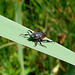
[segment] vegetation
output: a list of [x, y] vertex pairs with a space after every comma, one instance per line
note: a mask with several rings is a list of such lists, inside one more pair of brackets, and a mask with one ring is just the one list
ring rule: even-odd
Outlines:
[[[55, 41], [70, 49], [75, 52], [75, 19], [75, 1], [71, 0], [24, 0], [22, 3], [22, 20], [22, 24], [27, 27], [35, 31], [41, 30], [46, 34], [48, 38], [50, 38]], [[56, 75], [74, 75], [75, 73], [75, 67], [65, 62], [61, 61], [60, 60], [47, 55], [40, 52], [34, 50], [27, 47], [23, 46], [24, 64], [25, 69], [25, 73], [28, 75]], [[18, 51], [17, 44], [13, 42], [11, 44], [11, 41], [6, 39], [2, 37], [0, 37], [0, 70], [0, 74], [3, 75], [22, 75], [20, 63], [18, 55]], [[10, 19], [15, 21], [15, 12], [17, 12], [17, 10], [15, 10], [15, 5], [14, 0], [0, 0], [0, 14]], [[21, 3], [22, 0], [15, 0], [20, 3]]]

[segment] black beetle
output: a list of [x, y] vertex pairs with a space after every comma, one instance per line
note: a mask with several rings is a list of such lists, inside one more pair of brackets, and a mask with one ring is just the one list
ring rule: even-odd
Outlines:
[[[42, 39], [46, 37], [46, 35], [41, 31], [35, 31], [33, 32], [30, 30], [27, 31], [28, 34], [19, 34], [22, 35], [27, 36], [28, 35], [34, 40], [36, 41], [35, 45], [36, 47], [39, 41], [40, 45], [47, 48], [46, 46], [42, 45], [42, 43], [40, 42], [45, 41], [49, 42], [53, 42], [55, 41], [44, 40]], [[30, 35], [30, 33], [31, 33], [31, 34]]]

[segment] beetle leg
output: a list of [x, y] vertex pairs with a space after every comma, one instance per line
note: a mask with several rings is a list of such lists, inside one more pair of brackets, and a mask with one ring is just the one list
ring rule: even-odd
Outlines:
[[44, 40], [40, 40], [42, 41], [53, 42], [55, 41]]
[[32, 33], [31, 29], [30, 31], [29, 29], [27, 32], [29, 35], [29, 32]]
[[[32, 31], [30, 30], [27, 31], [28, 34], [31, 37], [31, 34], [30, 33], [32, 33]], [[30, 32], [30, 33], [29, 32]]]
[[40, 45], [47, 48], [46, 46], [42, 45], [41, 40], [39, 40]]
[[36, 40], [35, 46], [37, 46], [38, 42], [38, 40]]

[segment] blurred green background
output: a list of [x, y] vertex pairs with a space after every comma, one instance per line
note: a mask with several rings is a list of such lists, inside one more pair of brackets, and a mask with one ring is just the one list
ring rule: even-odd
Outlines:
[[[46, 35], [46, 36], [54, 41], [55, 41], [70, 49], [75, 52], [75, 1], [73, 0], [0, 0], [0, 15], [2, 15], [14, 21], [15, 21], [15, 14], [17, 11], [17, 10], [19, 7], [16, 8], [16, 11], [15, 8], [18, 3], [18, 7], [20, 5], [21, 5], [21, 9], [20, 7], [22, 20], [22, 25], [27, 27], [35, 31], [42, 30]], [[60, 60], [47, 55], [37, 51], [24, 46], [22, 46], [23, 48], [23, 54], [24, 66], [24, 70], [26, 74], [27, 75], [75, 75], [75, 67], [65, 62], [61, 61]], [[21, 67], [20, 64], [20, 60], [18, 54], [18, 48], [16, 43], [2, 37], [0, 37], [0, 75], [22, 75]], [[20, 19], [19, 17], [18, 19]]]

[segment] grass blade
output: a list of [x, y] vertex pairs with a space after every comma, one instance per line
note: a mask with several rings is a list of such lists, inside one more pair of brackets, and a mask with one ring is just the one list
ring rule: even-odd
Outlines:
[[75, 75], [75, 66], [71, 65], [70, 65], [68, 70], [67, 75]]
[[[16, 0], [18, 1], [14, 1], [15, 7], [15, 21], [20, 24], [22, 24], [22, 17], [21, 13], [22, 5], [22, 1]], [[22, 45], [21, 44], [17, 44], [18, 50], [20, 61], [21, 66], [22, 70], [22, 74], [25, 75], [24, 71], [23, 58], [23, 52]]]
[[[75, 53], [66, 48], [62, 46], [57, 43], [43, 43], [46, 47], [47, 45], [47, 48], [43, 47], [40, 45], [38, 44], [35, 48], [34, 45], [35, 43], [32, 41], [30, 41], [28, 40], [29, 36], [28, 36], [25, 38], [18, 35], [27, 33], [27, 29], [28, 31], [29, 29], [21, 25], [6, 18], [2, 16], [0, 16], [0, 36], [4, 37], [11, 40], [21, 44], [29, 47], [39, 51], [48, 55], [50, 55], [57, 58], [69, 63], [73, 65], [75, 65]], [[49, 38], [44, 38], [47, 39]]]

